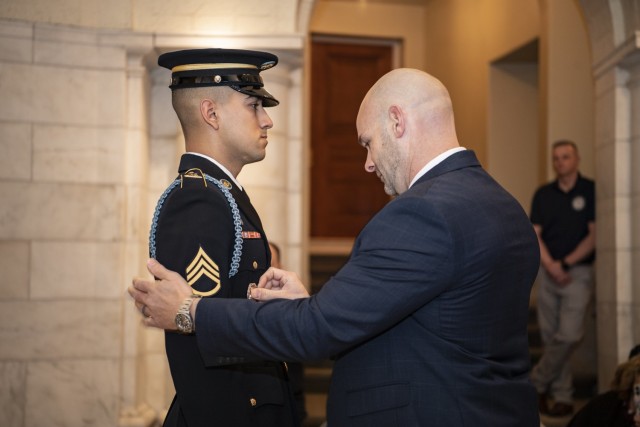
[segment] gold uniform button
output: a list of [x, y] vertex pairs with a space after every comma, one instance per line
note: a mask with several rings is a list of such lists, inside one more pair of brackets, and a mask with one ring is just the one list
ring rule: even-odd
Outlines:
[[255, 398], [250, 398], [250, 403], [252, 407], [255, 407], [257, 404], [257, 402]]
[[258, 268], [258, 264], [257, 261], [253, 261], [253, 265], [252, 263], [254, 269], [257, 269]]

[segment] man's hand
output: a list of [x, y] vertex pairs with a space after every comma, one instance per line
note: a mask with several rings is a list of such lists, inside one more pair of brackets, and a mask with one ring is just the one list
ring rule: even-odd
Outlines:
[[571, 275], [563, 269], [560, 261], [555, 260], [547, 267], [547, 272], [556, 284], [560, 287], [564, 287], [568, 285], [572, 280]]
[[144, 317], [143, 321], [145, 325], [168, 330], [176, 330], [175, 317], [184, 299], [192, 295], [192, 289], [179, 274], [167, 269], [155, 260], [151, 258], [147, 263], [148, 270], [157, 280], [152, 280], [141, 278], [133, 278], [133, 286], [128, 288], [129, 294], [134, 298], [136, 307], [140, 310]]
[[271, 267], [262, 275], [258, 283], [258, 287], [250, 289], [252, 299], [259, 301], [266, 301], [274, 299], [296, 299], [309, 297], [309, 294], [297, 275], [295, 273]]

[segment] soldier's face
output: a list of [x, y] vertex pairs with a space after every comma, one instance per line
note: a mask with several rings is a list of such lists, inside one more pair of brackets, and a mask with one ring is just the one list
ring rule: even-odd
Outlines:
[[222, 138], [228, 150], [235, 160], [243, 165], [259, 161], [264, 159], [268, 142], [267, 132], [274, 124], [262, 105], [262, 100], [256, 97], [249, 96], [233, 90], [227, 101], [221, 107], [218, 114], [218, 119]]

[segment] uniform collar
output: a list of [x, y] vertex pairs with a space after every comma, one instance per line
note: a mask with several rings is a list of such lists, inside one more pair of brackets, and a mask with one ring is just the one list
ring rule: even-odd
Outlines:
[[236, 179], [229, 171], [229, 170], [220, 163], [214, 159], [206, 155], [200, 153], [194, 152], [187, 152], [184, 154], [188, 154], [198, 156], [206, 159], [213, 163], [221, 169], [233, 182], [242, 192], [243, 188]]

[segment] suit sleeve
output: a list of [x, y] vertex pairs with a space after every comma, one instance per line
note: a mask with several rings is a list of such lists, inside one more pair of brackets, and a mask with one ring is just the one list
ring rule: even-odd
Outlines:
[[539, 225], [543, 223], [543, 218], [541, 210], [540, 194], [540, 190], [536, 191], [532, 200], [530, 216], [530, 219], [533, 224]]
[[201, 353], [205, 359], [230, 354], [280, 360], [309, 360], [325, 358], [343, 351], [388, 329], [443, 292], [453, 283], [455, 247], [446, 218], [431, 204], [419, 198], [404, 198], [395, 200], [375, 217], [365, 228], [356, 242], [353, 253], [346, 265], [312, 297], [299, 300], [277, 300], [264, 303], [235, 300], [209, 300], [199, 303], [196, 315], [196, 334]]

